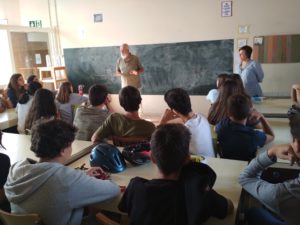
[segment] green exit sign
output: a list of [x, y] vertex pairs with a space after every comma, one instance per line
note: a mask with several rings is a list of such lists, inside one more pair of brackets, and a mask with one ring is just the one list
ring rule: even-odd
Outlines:
[[42, 27], [42, 21], [40, 20], [31, 20], [33, 21], [29, 21], [29, 27], [33, 27], [40, 28]]

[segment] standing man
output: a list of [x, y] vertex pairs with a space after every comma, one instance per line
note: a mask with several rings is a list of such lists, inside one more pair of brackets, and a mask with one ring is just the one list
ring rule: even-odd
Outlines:
[[127, 86], [131, 86], [135, 87], [139, 89], [141, 88], [141, 84], [139, 75], [143, 73], [144, 69], [140, 62], [139, 58], [136, 56], [130, 53], [128, 44], [125, 43], [120, 46], [120, 57], [117, 62], [116, 69], [116, 75], [121, 77], [122, 88]]

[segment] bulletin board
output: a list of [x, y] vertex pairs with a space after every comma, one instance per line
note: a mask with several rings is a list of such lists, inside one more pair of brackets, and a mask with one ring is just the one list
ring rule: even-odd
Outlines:
[[300, 63], [300, 34], [295, 35], [282, 35], [264, 36], [256, 37], [254, 38], [253, 55], [253, 59], [258, 62], [263, 63]]

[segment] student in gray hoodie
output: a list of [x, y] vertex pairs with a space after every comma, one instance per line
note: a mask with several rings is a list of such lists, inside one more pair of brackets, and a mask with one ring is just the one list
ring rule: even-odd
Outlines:
[[282, 183], [273, 184], [260, 179], [260, 175], [263, 170], [276, 162], [277, 158], [288, 160], [290, 160], [292, 165], [296, 162], [300, 167], [300, 114], [297, 114], [290, 118], [290, 122], [291, 132], [293, 139], [291, 143], [282, 145], [275, 146], [262, 153], [256, 158], [251, 161], [251, 162], [240, 175], [239, 181], [243, 188], [262, 203], [270, 210], [282, 218], [285, 222], [282, 221], [273, 216], [267, 211], [262, 208], [251, 212], [252, 216], [249, 216], [249, 224], [277, 224], [300, 225], [300, 216], [299, 212], [300, 204], [300, 176], [292, 180], [288, 180]]
[[32, 129], [31, 146], [31, 150], [40, 158], [39, 163], [29, 159], [22, 160], [16, 163], [11, 167], [7, 181], [4, 187], [6, 195], [11, 204], [12, 213], [37, 213], [42, 219], [45, 224], [52, 225], [77, 225], [81, 224], [83, 213], [83, 207], [95, 203], [110, 199], [119, 194], [119, 186], [109, 180], [100, 180], [95, 178], [102, 169], [98, 167], [92, 168], [86, 172], [68, 167], [64, 166], [64, 162], [70, 158], [76, 129], [75, 127], [59, 120], [53, 120], [39, 124]]

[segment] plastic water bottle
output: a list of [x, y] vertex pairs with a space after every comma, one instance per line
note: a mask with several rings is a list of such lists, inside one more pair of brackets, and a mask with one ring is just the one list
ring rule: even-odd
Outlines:
[[84, 92], [84, 85], [83, 84], [79, 84], [78, 87], [78, 92], [80, 96], [83, 96]]

